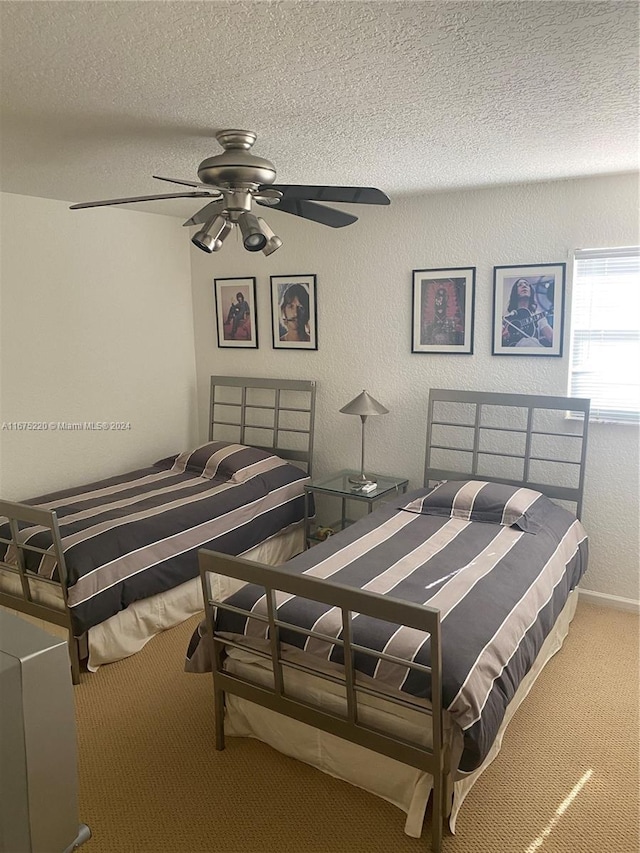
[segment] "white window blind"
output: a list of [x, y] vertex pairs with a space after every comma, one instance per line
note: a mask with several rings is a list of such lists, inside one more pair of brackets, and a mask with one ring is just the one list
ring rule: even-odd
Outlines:
[[572, 300], [571, 355], [569, 395], [591, 398], [591, 419], [613, 422], [640, 423], [640, 246], [608, 249], [576, 250], [574, 257], [574, 276]]

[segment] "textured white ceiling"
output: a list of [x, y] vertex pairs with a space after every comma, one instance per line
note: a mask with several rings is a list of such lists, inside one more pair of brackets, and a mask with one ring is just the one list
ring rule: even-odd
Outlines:
[[[212, 135], [219, 129], [239, 127], [259, 134], [253, 152], [274, 162], [280, 183], [376, 185], [391, 195], [626, 171], [638, 169], [638, 6], [637, 2], [265, 2], [2, 2], [0, 6], [1, 86], [2, 90], [0, 188], [10, 192], [77, 201], [174, 191], [171, 185], [152, 180], [152, 173], [196, 181], [200, 161], [221, 151]], [[190, 216], [199, 200], [147, 203], [145, 210]]]

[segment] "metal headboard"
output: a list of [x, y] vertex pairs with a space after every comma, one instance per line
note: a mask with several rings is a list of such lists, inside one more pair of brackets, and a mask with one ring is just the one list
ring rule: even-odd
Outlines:
[[[590, 405], [590, 399], [549, 396], [433, 389], [429, 393], [424, 485], [437, 480], [472, 478], [518, 486], [525, 485], [550, 497], [576, 504], [576, 517], [581, 518]], [[521, 476], [504, 476], [499, 473], [499, 462], [512, 459], [511, 465], [522, 463]], [[436, 466], [434, 456], [447, 459], [447, 455], [463, 455], [462, 468]], [[496, 442], [521, 446], [512, 452], [496, 446]], [[542, 452], [541, 443], [550, 448], [560, 451], [552, 456]], [[488, 417], [487, 407], [501, 407], [491, 412], [497, 420]], [[454, 445], [446, 439], [455, 434]], [[572, 452], [566, 453], [568, 441]], [[565, 416], [572, 412], [571, 421]], [[543, 478], [535, 472], [544, 472]], [[486, 440], [491, 435], [493, 442]]]
[[272, 452], [283, 458], [303, 465], [311, 477], [312, 473], [316, 386], [315, 380], [304, 380], [211, 376], [209, 435], [209, 440], [231, 440]]

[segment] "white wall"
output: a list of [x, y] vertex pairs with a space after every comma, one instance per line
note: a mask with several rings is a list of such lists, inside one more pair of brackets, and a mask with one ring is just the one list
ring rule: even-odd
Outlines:
[[2, 236], [0, 326], [1, 344], [0, 422], [129, 422], [132, 428], [122, 431], [16, 431], [0, 428], [0, 493], [3, 498], [18, 500], [141, 467], [189, 445], [195, 437], [196, 399], [189, 249], [178, 219], [115, 208], [69, 212], [67, 203], [3, 193], [0, 197]]
[[[193, 300], [201, 437], [205, 439], [209, 374], [297, 377], [319, 380], [315, 473], [320, 476], [335, 468], [359, 466], [359, 419], [339, 414], [338, 410], [364, 388], [390, 409], [390, 414], [367, 421], [367, 466], [378, 472], [410, 477], [412, 487], [421, 485], [427, 396], [429, 387], [567, 394], [568, 357], [559, 358], [493, 357], [491, 353], [492, 265], [568, 261], [572, 249], [636, 244], [638, 240], [638, 175], [624, 175], [394, 199], [390, 208], [354, 208], [361, 221], [343, 230], [333, 230], [270, 210], [263, 214], [285, 243], [271, 258], [245, 253], [233, 234], [219, 255], [210, 256], [192, 248]], [[638, 583], [638, 428], [631, 426], [592, 424], [583, 520], [590, 535], [590, 569], [582, 585], [593, 590], [638, 600]], [[410, 343], [412, 269], [477, 266], [474, 356], [411, 354]], [[269, 275], [316, 273], [318, 286], [318, 352], [271, 349]], [[257, 276], [259, 350], [217, 348], [213, 295], [213, 277]]]
[[[618, 176], [395, 199], [390, 208], [354, 208], [361, 220], [347, 229], [332, 230], [269, 210], [264, 214], [285, 243], [270, 259], [244, 252], [233, 234], [218, 256], [191, 250], [193, 305], [190, 290], [189, 245], [179, 219], [113, 208], [71, 212], [63, 202], [6, 194], [0, 196], [2, 251], [0, 274], [0, 422], [38, 422], [129, 421], [130, 431], [0, 431], [0, 496], [17, 500], [144, 465], [207, 435], [208, 378], [211, 373], [312, 378], [319, 380], [315, 473], [359, 465], [359, 421], [337, 411], [364, 387], [392, 411], [367, 423], [367, 466], [377, 472], [408, 476], [412, 486], [420, 485], [424, 460], [424, 423], [428, 388], [442, 387], [566, 394], [568, 358], [500, 358], [491, 356], [492, 266], [498, 264], [566, 261], [573, 248], [633, 244], [638, 241], [638, 176]], [[632, 426], [591, 425], [584, 521], [591, 537], [591, 566], [583, 587], [638, 600], [638, 587], [638, 429]], [[410, 353], [411, 271], [420, 267], [477, 266], [474, 356], [414, 354]], [[318, 278], [318, 352], [271, 349], [269, 275], [315, 273]], [[235, 276], [257, 276], [259, 350], [217, 348], [212, 279]], [[199, 402], [199, 424], [195, 424], [194, 330]]]

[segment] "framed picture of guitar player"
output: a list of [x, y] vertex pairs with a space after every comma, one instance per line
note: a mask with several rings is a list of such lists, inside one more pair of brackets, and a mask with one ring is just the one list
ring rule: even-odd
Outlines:
[[493, 355], [562, 356], [566, 263], [506, 266], [494, 266], [493, 339]]

